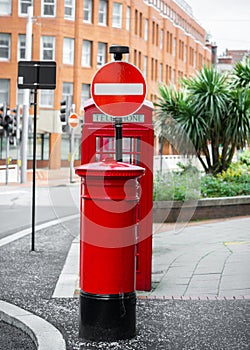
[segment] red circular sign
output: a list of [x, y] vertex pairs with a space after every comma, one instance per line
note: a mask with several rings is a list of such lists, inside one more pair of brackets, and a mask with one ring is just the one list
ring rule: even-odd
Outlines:
[[79, 118], [77, 114], [76, 113], [72, 113], [69, 117], [69, 124], [72, 128], [76, 128], [79, 124]]
[[146, 94], [146, 83], [142, 74], [138, 68], [133, 65], [126, 62], [117, 61], [106, 64], [98, 70], [93, 78], [91, 88], [92, 97], [97, 107], [105, 114], [115, 117], [124, 117], [134, 113], [140, 108], [144, 101]]

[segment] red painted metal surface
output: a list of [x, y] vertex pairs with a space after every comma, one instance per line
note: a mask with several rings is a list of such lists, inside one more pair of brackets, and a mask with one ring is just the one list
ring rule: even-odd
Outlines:
[[82, 177], [81, 213], [80, 254], [80, 286], [81, 290], [88, 293], [105, 295], [129, 293], [135, 291], [135, 271], [136, 273], [135, 261], [137, 209], [138, 195], [137, 178], [143, 175], [144, 169], [140, 167], [122, 163], [118, 163], [109, 159], [103, 162], [93, 163], [81, 166], [76, 169], [76, 174]]
[[[152, 246], [152, 199], [153, 177], [152, 168], [153, 170], [153, 154], [154, 136], [152, 122], [152, 114], [153, 108], [152, 104], [146, 101], [136, 114], [123, 119], [123, 162], [141, 166], [146, 170], [144, 176], [140, 179], [141, 193], [137, 211], [137, 219], [138, 223], [137, 232], [136, 287], [137, 290], [151, 290]], [[92, 99], [86, 101], [85, 108], [84, 123], [82, 131], [82, 138], [81, 163], [86, 164], [92, 162], [100, 161], [107, 158], [115, 158], [114, 133], [114, 125], [111, 118], [101, 112], [95, 105]]]

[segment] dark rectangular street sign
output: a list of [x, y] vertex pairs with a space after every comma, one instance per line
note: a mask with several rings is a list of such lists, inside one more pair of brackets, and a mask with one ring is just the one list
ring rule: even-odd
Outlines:
[[56, 62], [52, 61], [19, 61], [18, 64], [18, 89], [56, 89]]

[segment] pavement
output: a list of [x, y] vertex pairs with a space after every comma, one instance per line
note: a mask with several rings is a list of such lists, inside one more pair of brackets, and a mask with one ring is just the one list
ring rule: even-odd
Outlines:
[[[30, 239], [28, 230], [24, 235], [13, 235], [13, 240], [0, 240], [0, 349], [8, 350], [37, 349], [51, 350], [76, 349], [139, 349], [153, 350], [178, 349], [215, 349], [221, 350], [250, 349], [250, 217], [244, 217], [221, 220], [177, 224], [154, 224], [152, 288], [151, 292], [137, 292], [137, 336], [132, 339], [110, 342], [91, 342], [78, 338], [79, 288], [78, 264], [79, 260], [79, 218], [68, 217], [68, 219], [51, 222], [36, 228], [37, 234], [36, 251], [30, 251]], [[47, 172], [47, 176], [40, 176], [37, 180], [37, 186], [56, 186], [65, 183], [66, 170], [62, 170], [59, 177], [58, 172]], [[76, 177], [77, 183], [72, 186], [79, 186], [79, 181]]]

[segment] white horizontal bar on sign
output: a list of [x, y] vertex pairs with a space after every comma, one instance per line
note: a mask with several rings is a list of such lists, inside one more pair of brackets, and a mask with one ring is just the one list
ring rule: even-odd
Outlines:
[[94, 86], [94, 91], [95, 95], [143, 95], [143, 84], [139, 83], [95, 83]]

